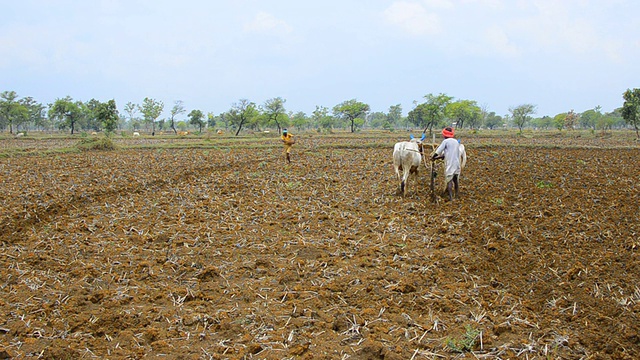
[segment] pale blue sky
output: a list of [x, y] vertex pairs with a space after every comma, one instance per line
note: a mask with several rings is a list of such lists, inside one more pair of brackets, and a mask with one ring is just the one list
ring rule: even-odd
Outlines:
[[310, 115], [317, 105], [329, 107], [353, 98], [369, 104], [373, 111], [387, 111], [390, 105], [402, 104], [405, 114], [428, 93], [444, 93], [458, 99], [471, 99], [503, 116], [509, 107], [531, 102], [539, 108], [536, 116], [553, 115], [573, 109], [579, 113], [600, 104], [606, 113], [622, 105], [622, 93], [628, 88], [640, 88], [640, 1], [628, 0], [233, 0], [196, 1], [136, 0], [0, 0], [0, 91], [13, 90], [21, 97], [29, 96], [45, 104], [68, 95], [79, 101], [115, 99], [121, 112], [127, 102], [141, 103], [145, 96], [165, 102], [165, 115], [176, 100], [182, 100], [187, 110], [196, 109], [217, 114], [228, 110], [242, 97], [260, 105], [270, 98], [283, 97], [287, 111], [303, 111]]

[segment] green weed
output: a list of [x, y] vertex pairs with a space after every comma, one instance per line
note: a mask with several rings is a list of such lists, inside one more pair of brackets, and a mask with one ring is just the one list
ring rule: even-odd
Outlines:
[[465, 325], [465, 333], [463, 334], [461, 339], [447, 339], [446, 345], [451, 351], [460, 353], [469, 351], [473, 350], [477, 339], [481, 332], [480, 330], [476, 329], [469, 325]]
[[543, 180], [539, 180], [541, 181], [536, 182], [536, 187], [543, 189], [544, 188], [552, 188], [553, 186], [553, 184], [549, 182]]

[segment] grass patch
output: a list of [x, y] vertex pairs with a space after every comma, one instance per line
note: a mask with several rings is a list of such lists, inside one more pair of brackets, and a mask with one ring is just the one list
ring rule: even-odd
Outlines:
[[537, 185], [535, 186], [542, 189], [547, 188], [552, 188], [553, 186], [553, 184], [549, 182], [542, 180], [538, 181], [537, 181], [535, 185]]
[[446, 346], [450, 351], [460, 353], [472, 351], [475, 345], [476, 345], [476, 341], [481, 332], [480, 330], [476, 329], [469, 325], [465, 325], [465, 332], [460, 339], [447, 339]]
[[76, 148], [82, 151], [103, 151], [114, 150], [117, 148], [111, 138], [104, 136], [105, 137], [93, 138], [83, 138], [76, 144]]

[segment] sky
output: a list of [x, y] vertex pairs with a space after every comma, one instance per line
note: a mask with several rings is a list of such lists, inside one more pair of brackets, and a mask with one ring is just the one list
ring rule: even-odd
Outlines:
[[305, 112], [308, 116], [319, 106], [330, 108], [352, 98], [369, 105], [372, 111], [388, 112], [390, 106], [401, 104], [405, 115], [430, 94], [446, 94], [457, 100], [475, 100], [480, 107], [505, 116], [513, 106], [535, 104], [538, 117], [571, 111], [582, 112], [599, 106], [607, 113], [623, 105], [622, 92], [640, 85], [640, 0], [226, 0], [0, 0], [0, 91], [15, 91], [20, 98], [29, 96], [46, 105], [66, 96], [82, 101], [115, 99], [121, 114], [126, 103], [141, 104], [145, 96], [165, 103], [165, 118], [176, 101], [181, 100], [188, 112], [195, 109], [220, 115], [244, 98], [259, 105], [278, 96], [284, 99], [287, 112]]

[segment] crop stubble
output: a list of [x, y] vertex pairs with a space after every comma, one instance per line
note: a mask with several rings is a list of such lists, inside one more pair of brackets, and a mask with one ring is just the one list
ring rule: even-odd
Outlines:
[[[631, 359], [640, 357], [639, 214], [640, 173], [637, 166], [639, 148], [617, 149], [530, 147], [468, 145], [469, 163], [462, 176], [462, 197], [454, 202], [430, 203], [428, 173], [423, 167], [417, 179], [410, 179], [407, 198], [396, 195], [398, 185], [391, 166], [391, 146], [324, 146], [321, 138], [301, 139], [294, 149], [292, 165], [284, 164], [280, 146], [257, 149], [142, 149], [0, 159], [3, 193], [0, 220], [0, 267], [2, 274], [0, 304], [0, 352], [16, 357], [69, 358], [139, 358], [166, 355], [171, 358], [311, 358], [392, 359], [452, 357], [519, 358], [598, 358]], [[480, 330], [471, 352], [456, 353], [446, 342], [462, 338], [467, 328]]]

